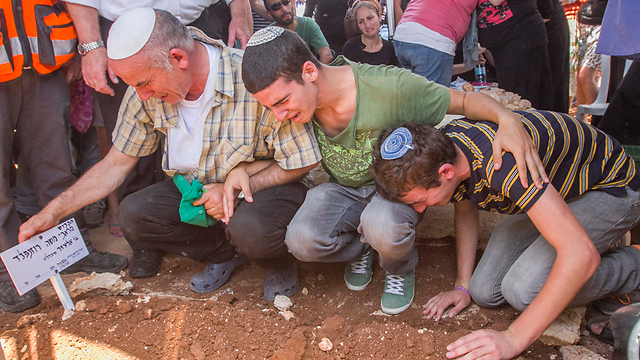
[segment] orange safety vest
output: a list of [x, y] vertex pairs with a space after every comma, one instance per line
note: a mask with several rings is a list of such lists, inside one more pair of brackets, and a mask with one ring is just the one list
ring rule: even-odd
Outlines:
[[58, 69], [75, 55], [77, 40], [77, 35], [71, 19], [62, 4], [55, 0], [0, 0], [0, 84], [20, 77], [24, 68], [30, 68], [43, 75], [48, 74]]

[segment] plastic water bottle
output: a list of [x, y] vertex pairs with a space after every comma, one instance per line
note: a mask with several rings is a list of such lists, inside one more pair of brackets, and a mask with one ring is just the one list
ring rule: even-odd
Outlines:
[[477, 64], [474, 71], [475, 73], [475, 82], [478, 83], [486, 83], [487, 80], [486, 75], [486, 69], [484, 64]]

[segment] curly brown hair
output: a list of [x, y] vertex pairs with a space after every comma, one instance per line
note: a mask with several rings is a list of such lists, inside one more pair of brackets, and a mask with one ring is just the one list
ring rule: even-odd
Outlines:
[[442, 132], [430, 125], [412, 122], [401, 125], [411, 131], [413, 148], [401, 157], [393, 160], [381, 159], [380, 148], [384, 141], [394, 129], [384, 131], [373, 151], [372, 167], [374, 174], [377, 191], [386, 199], [394, 201], [404, 196], [415, 187], [420, 186], [427, 190], [440, 185], [438, 170], [445, 164], [455, 164], [457, 155], [456, 148], [452, 140]]

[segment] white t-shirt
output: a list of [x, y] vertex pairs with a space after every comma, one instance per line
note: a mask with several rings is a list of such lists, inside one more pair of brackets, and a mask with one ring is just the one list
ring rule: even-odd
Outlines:
[[[125, 12], [134, 8], [149, 7], [168, 11], [178, 18], [184, 24], [189, 24], [196, 20], [207, 7], [218, 2], [218, 0], [138, 0], [134, 1], [130, 0], [64, 0], [67, 2], [91, 7], [99, 10], [99, 15], [109, 20], [114, 21]], [[229, 4], [232, 0], [224, 0]]]
[[399, 24], [394, 35], [394, 40], [395, 40], [407, 43], [422, 45], [448, 54], [454, 56], [456, 48], [456, 43], [447, 37], [436, 32], [416, 22], [405, 22]]
[[204, 138], [204, 123], [212, 107], [211, 103], [214, 99], [215, 95], [215, 86], [220, 55], [220, 50], [213, 46], [207, 44], [197, 43], [205, 46], [209, 57], [210, 70], [204, 90], [201, 96], [197, 99], [192, 101], [182, 100], [177, 104], [179, 117], [178, 122], [178, 127], [168, 129], [167, 136], [167, 164], [170, 170], [192, 171], [196, 171], [200, 162]]

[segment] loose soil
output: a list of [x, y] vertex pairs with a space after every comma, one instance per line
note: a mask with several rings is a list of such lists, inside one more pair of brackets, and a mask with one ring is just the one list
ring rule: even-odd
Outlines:
[[[217, 291], [207, 294], [196, 294], [189, 289], [189, 276], [203, 269], [204, 265], [179, 256], [166, 255], [159, 275], [148, 279], [132, 279], [125, 275], [125, 279], [134, 283], [133, 294], [126, 296], [109, 296], [90, 293], [78, 295], [74, 302], [84, 301], [86, 308], [62, 322], [63, 308], [47, 282], [38, 288], [43, 297], [42, 304], [21, 314], [0, 313], [0, 336], [7, 359], [281, 359], [445, 359], [446, 345], [473, 330], [488, 329], [504, 330], [519, 314], [509, 306], [492, 309], [482, 309], [473, 305], [455, 318], [435, 322], [424, 317], [420, 308], [429, 298], [452, 287], [455, 276], [455, 245], [452, 236], [438, 239], [419, 239], [420, 263], [416, 270], [416, 294], [412, 307], [398, 316], [384, 316], [379, 306], [384, 282], [384, 272], [375, 264], [373, 281], [364, 291], [354, 292], [347, 289], [343, 279], [344, 263], [331, 264], [299, 263], [300, 291], [291, 297], [293, 318], [287, 321], [272, 304], [261, 296], [266, 271], [250, 262], [235, 270], [227, 284]], [[521, 355], [520, 359], [562, 359], [559, 350], [537, 341]], [[107, 249], [114, 251], [114, 239], [104, 227], [92, 232], [95, 244], [108, 244]], [[580, 343], [608, 358], [612, 349], [587, 336]], [[330, 339], [332, 350], [322, 351], [318, 344], [325, 338]], [[85, 274], [63, 276], [67, 286], [77, 277]]]

